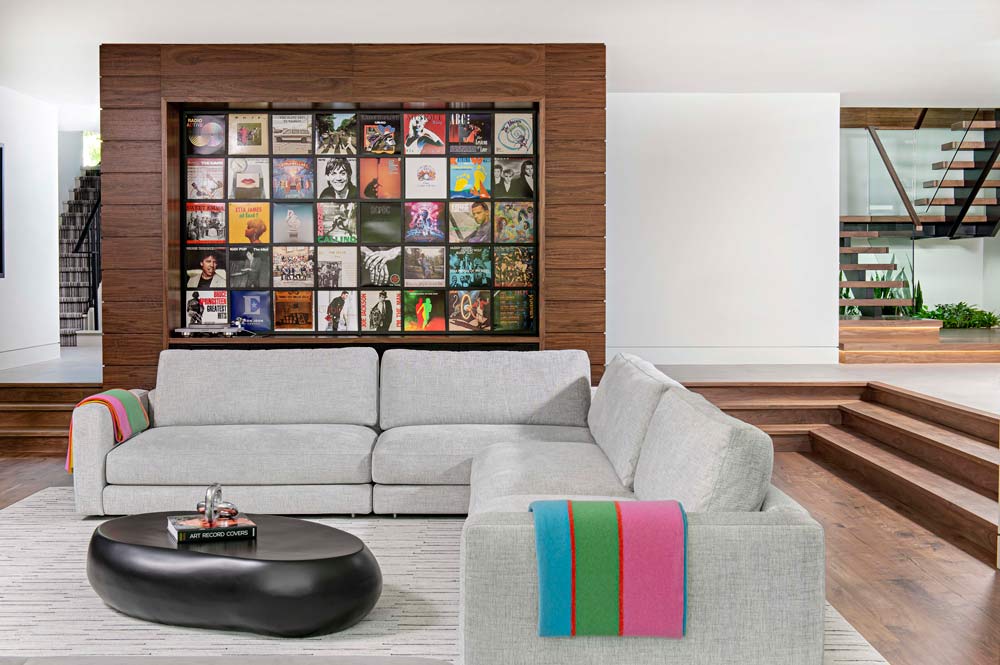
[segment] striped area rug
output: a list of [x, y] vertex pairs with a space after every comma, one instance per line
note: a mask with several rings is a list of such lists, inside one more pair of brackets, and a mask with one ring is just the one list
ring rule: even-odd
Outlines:
[[[86, 551], [90, 536], [100, 519], [81, 520], [73, 511], [72, 487], [48, 488], [0, 511], [0, 643], [0, 656], [29, 655], [230, 655], [322, 655], [423, 656], [457, 663], [460, 518], [328, 518], [315, 520], [360, 536], [377, 557], [383, 570], [384, 590], [377, 606], [365, 620], [345, 632], [294, 640], [231, 632], [218, 632], [155, 624], [125, 616], [105, 606], [86, 581]], [[830, 605], [826, 607], [826, 665], [868, 665], [888, 663]]]

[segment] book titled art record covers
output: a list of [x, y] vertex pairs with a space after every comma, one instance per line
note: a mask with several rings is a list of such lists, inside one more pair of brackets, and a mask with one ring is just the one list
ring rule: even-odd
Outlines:
[[214, 525], [209, 525], [202, 514], [167, 516], [167, 529], [177, 542], [187, 544], [245, 540], [255, 540], [257, 536], [257, 525], [247, 517], [239, 516], [231, 518], [216, 518]]

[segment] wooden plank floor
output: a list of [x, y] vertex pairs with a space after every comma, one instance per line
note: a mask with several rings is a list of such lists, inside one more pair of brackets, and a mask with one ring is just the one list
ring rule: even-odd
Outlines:
[[[858, 479], [844, 480], [813, 454], [785, 452], [775, 454], [774, 484], [803, 504], [825, 528], [827, 547], [827, 596], [831, 603], [894, 665], [997, 665], [1000, 652], [1000, 573], [910, 520], [906, 508], [868, 487], [861, 491]], [[71, 484], [71, 477], [64, 472], [61, 458], [0, 457], [0, 509], [46, 487]]]

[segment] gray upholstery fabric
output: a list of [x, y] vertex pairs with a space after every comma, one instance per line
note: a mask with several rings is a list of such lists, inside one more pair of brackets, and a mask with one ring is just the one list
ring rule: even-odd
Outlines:
[[[241, 511], [249, 513], [294, 514], [367, 514], [371, 512], [371, 484], [338, 485], [324, 484], [320, 485], [224, 485], [224, 500], [234, 502]], [[198, 501], [204, 500], [205, 487], [191, 486], [143, 486], [109, 485], [104, 488], [103, 495], [104, 514], [117, 515], [176, 510], [194, 510]]]
[[759, 509], [769, 486], [773, 460], [773, 445], [769, 436], [757, 428], [727, 415], [699, 395], [689, 391], [669, 390], [662, 397], [648, 428], [637, 467], [634, 487], [636, 496], [642, 500], [677, 499], [691, 512], [722, 512], [755, 511]]
[[479, 451], [496, 442], [523, 442], [544, 445], [548, 442], [561, 441], [593, 443], [589, 430], [585, 427], [530, 425], [425, 425], [394, 428], [381, 433], [374, 449], [372, 464], [372, 477], [376, 483], [395, 484], [469, 484], [472, 460]]
[[386, 485], [376, 484], [373, 489], [373, 513], [384, 515], [419, 515], [423, 514], [436, 515], [465, 515], [468, 509], [470, 488], [468, 484], [456, 485]]
[[549, 443], [542, 445], [523, 443], [500, 443], [490, 446], [474, 458], [471, 481], [472, 489], [469, 512], [474, 513], [487, 502], [503, 496], [530, 494], [566, 494], [616, 496], [629, 497], [633, 494], [622, 485], [609, 461], [597, 445], [582, 443]]
[[298, 656], [283, 655], [279, 656], [117, 656], [59, 656], [16, 658], [0, 657], [0, 665], [202, 665], [209, 663], [216, 665], [445, 665], [445, 661], [419, 657], [397, 656], [330, 656], [308, 655]]
[[590, 399], [590, 360], [585, 352], [572, 350], [531, 352], [479, 351], [450, 352], [391, 349], [382, 354], [380, 424], [383, 429], [412, 425], [465, 424], [469, 423], [586, 426]]
[[660, 372], [651, 364], [634, 355], [618, 353], [607, 366], [590, 406], [588, 421], [593, 437], [608, 457], [625, 487], [632, 487], [636, 466], [647, 427], [663, 393], [670, 388], [684, 389], [681, 385]]
[[634, 497], [620, 496], [605, 496], [562, 494], [520, 494], [503, 496], [480, 503], [475, 506], [475, 513], [494, 512], [504, 513], [515, 512], [527, 512], [531, 503], [535, 501], [554, 500], [589, 501], [633, 501]]
[[102, 492], [106, 482], [106, 472], [105, 457], [115, 444], [113, 421], [107, 408], [99, 404], [87, 404], [74, 409], [72, 416], [74, 470], [73, 477], [76, 512], [92, 516], [104, 514]]
[[822, 527], [806, 515], [788, 510], [765, 513], [689, 514], [687, 573], [688, 604], [687, 633], [682, 639], [591, 637], [567, 639], [540, 638], [537, 633], [538, 592], [533, 517], [526, 513], [482, 513], [469, 516], [463, 531], [460, 607], [461, 657], [466, 665], [534, 665], [540, 663], [586, 665], [628, 664], [633, 665], [820, 665], [823, 661], [824, 547]]
[[348, 424], [374, 426], [377, 422], [378, 354], [370, 347], [336, 349], [208, 350], [167, 350], [160, 353], [154, 406], [157, 426], [184, 425], [274, 424]]
[[371, 455], [376, 435], [370, 428], [353, 425], [219, 425], [213, 426], [169, 426], [150, 429], [115, 447], [107, 456], [107, 479], [110, 484], [137, 485], [208, 485], [214, 482], [245, 485], [350, 484], [371, 482]]

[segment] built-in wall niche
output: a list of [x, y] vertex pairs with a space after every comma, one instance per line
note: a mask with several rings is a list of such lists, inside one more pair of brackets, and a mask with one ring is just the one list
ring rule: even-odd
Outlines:
[[450, 337], [533, 336], [538, 335], [540, 255], [538, 108], [533, 105], [398, 105], [394, 108], [362, 108], [351, 104], [329, 103], [300, 108], [186, 106], [177, 110], [180, 205], [177, 243], [181, 290], [178, 327], [198, 328], [240, 321], [246, 330], [266, 337], [407, 335], [446, 335]]

